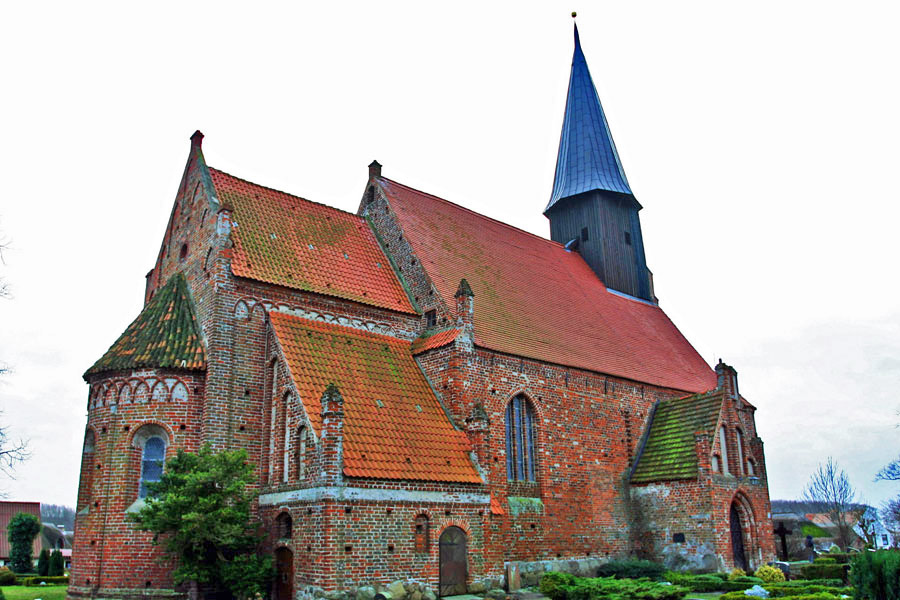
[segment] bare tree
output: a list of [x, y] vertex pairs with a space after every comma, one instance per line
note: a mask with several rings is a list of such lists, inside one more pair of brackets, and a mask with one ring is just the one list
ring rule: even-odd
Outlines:
[[832, 457], [829, 457], [824, 465], [820, 464], [818, 468], [811, 477], [803, 493], [803, 498], [810, 502], [817, 502], [826, 506], [826, 512], [834, 526], [838, 544], [845, 552], [853, 539], [853, 526], [855, 518], [857, 518], [855, 502], [857, 494], [845, 472], [833, 461]]
[[882, 520], [886, 528], [896, 536], [900, 533], [900, 496], [896, 497], [896, 498], [886, 501], [883, 506], [881, 512]]
[[[0, 472], [10, 478], [13, 478], [14, 466], [31, 457], [28, 448], [28, 442], [22, 438], [15, 440], [9, 436], [8, 428], [4, 426], [0, 426]], [[0, 413], [1, 418], [3, 413]]]
[[898, 458], [889, 463], [877, 473], [876, 480], [900, 481], [900, 456]]

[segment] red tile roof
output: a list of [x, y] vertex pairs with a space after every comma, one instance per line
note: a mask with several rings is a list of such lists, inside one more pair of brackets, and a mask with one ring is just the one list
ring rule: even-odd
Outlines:
[[321, 396], [330, 382], [336, 384], [344, 400], [344, 474], [350, 477], [483, 483], [469, 457], [470, 445], [465, 434], [454, 428], [410, 351], [411, 342], [342, 326], [312, 321], [272, 311], [270, 319], [308, 416], [317, 433], [321, 432]]
[[417, 256], [448, 306], [455, 306], [454, 294], [461, 279], [466, 277], [475, 295], [475, 344], [493, 350], [612, 375], [694, 393], [715, 388], [717, 376], [658, 306], [609, 292], [578, 253], [566, 251], [562, 245], [489, 218], [429, 194], [380, 177], [391, 206]]
[[408, 313], [416, 312], [366, 221], [359, 216], [242, 180], [218, 170], [209, 168], [218, 199], [233, 210], [234, 229], [232, 237], [234, 244], [232, 268], [235, 275], [300, 290], [309, 291]]
[[[7, 528], [10, 521], [15, 515], [21, 512], [34, 515], [40, 520], [40, 502], [22, 502], [0, 501], [0, 558], [8, 560], [10, 556], [10, 548], [8, 540], [8, 533]], [[34, 558], [37, 558], [41, 550], [41, 535], [37, 534], [33, 543], [32, 553]]]
[[411, 349], [412, 354], [416, 355], [432, 349], [440, 348], [453, 342], [463, 330], [455, 328], [424, 335], [413, 341]]

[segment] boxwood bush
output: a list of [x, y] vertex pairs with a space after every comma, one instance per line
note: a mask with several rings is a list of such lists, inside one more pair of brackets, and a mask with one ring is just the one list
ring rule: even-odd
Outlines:
[[[790, 597], [790, 600], [842, 600], [841, 595], [837, 595], [826, 593], [819, 593], [815, 594], [805, 594]], [[751, 599], [743, 592], [730, 592], [720, 596], [718, 600], [746, 600]]]
[[45, 577], [30, 577], [20, 578], [20, 584], [26, 586], [39, 586], [43, 584], [51, 585], [69, 584], [69, 576], [47, 576]]
[[0, 585], [10, 585], [14, 584], [16, 579], [16, 575], [7, 567], [0, 567]]
[[666, 585], [645, 579], [617, 579], [613, 577], [595, 578], [585, 578], [563, 573], [551, 572], [544, 575], [540, 584], [540, 592], [553, 600], [682, 600], [688, 592], [687, 588], [675, 585]]
[[842, 583], [846, 583], [849, 566], [844, 564], [830, 563], [817, 563], [804, 565], [800, 569], [800, 577], [807, 580], [820, 579], [840, 579]]
[[614, 577], [618, 579], [634, 579], [647, 578], [658, 581], [663, 578], [666, 568], [661, 564], [645, 560], [612, 560], [600, 566], [597, 570], [597, 577]]

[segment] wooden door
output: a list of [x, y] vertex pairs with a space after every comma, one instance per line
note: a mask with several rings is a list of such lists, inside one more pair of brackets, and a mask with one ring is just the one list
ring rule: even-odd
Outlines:
[[452, 526], [444, 530], [439, 539], [439, 551], [440, 562], [439, 569], [440, 583], [439, 588], [441, 596], [452, 596], [466, 593], [467, 566], [467, 542], [465, 532], [458, 527]]
[[733, 557], [734, 567], [746, 570], [747, 567], [744, 544], [744, 538], [741, 525], [740, 514], [735, 504], [732, 504], [730, 512], [730, 523]]
[[282, 547], [276, 550], [275, 556], [276, 570], [276, 578], [274, 584], [274, 600], [293, 600], [293, 589], [294, 575], [293, 554], [290, 549]]

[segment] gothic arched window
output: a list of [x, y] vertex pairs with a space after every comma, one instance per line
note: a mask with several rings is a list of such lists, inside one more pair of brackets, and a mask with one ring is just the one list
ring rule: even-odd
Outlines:
[[305, 475], [306, 445], [307, 434], [305, 426], [301, 425], [297, 431], [297, 446], [296, 450], [297, 472], [297, 479], [301, 480]]
[[726, 474], [730, 474], [729, 460], [727, 446], [727, 436], [725, 426], [720, 426], [719, 433], [720, 453], [722, 460], [722, 472]]
[[535, 481], [534, 418], [533, 409], [529, 401], [523, 394], [519, 394], [510, 401], [507, 407], [505, 420], [506, 426], [506, 455], [508, 480], [517, 481]]
[[735, 428], [737, 454], [738, 472], [738, 476], [743, 475], [743, 471], [745, 468], [744, 453], [744, 449], [743, 434], [740, 428]]
[[149, 494], [148, 483], [160, 481], [163, 470], [166, 448], [166, 442], [161, 436], [152, 436], [144, 441], [141, 460], [141, 472], [139, 498], [144, 498]]

